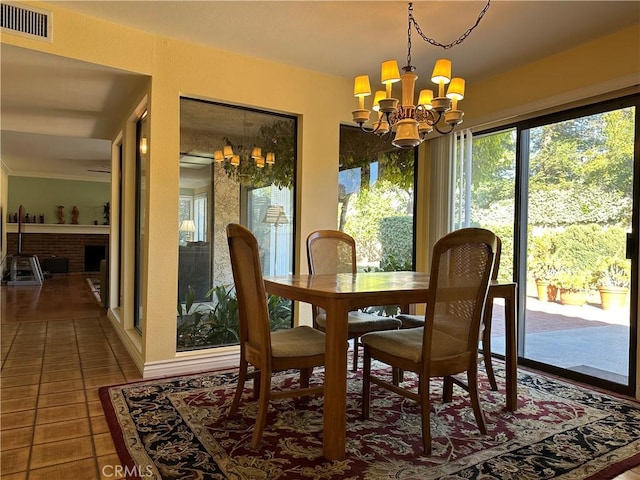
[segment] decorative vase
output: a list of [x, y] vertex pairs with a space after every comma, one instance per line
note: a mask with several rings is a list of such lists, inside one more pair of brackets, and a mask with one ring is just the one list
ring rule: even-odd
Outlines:
[[586, 291], [578, 291], [567, 289], [560, 288], [560, 302], [562, 305], [583, 306], [586, 302]]
[[601, 300], [601, 305], [603, 310], [610, 310], [623, 308], [626, 303], [628, 291], [629, 291], [627, 287], [611, 287], [599, 286], [598, 288]]

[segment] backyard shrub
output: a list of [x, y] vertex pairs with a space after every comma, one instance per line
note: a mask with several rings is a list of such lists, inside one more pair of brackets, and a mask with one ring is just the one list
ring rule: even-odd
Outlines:
[[413, 216], [394, 216], [382, 218], [380, 222], [378, 234], [378, 240], [381, 246], [381, 259], [380, 264], [381, 270], [387, 271], [398, 270], [411, 270], [413, 267]]

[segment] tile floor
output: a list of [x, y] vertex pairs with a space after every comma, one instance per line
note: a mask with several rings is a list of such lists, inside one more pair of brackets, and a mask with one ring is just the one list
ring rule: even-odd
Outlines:
[[[103, 413], [98, 394], [98, 387], [141, 379], [140, 375], [99, 305], [83, 275], [61, 275], [46, 280], [42, 287], [1, 287], [1, 323], [0, 328], [2, 368], [1, 372], [0, 477], [5, 480], [37, 480], [52, 479], [85, 480], [122, 478], [114, 475], [115, 467], [120, 465]], [[619, 476], [616, 480], [640, 480], [640, 466]]]
[[119, 477], [114, 475], [115, 467], [120, 465], [104, 416], [98, 393], [98, 387], [141, 379], [140, 375], [91, 291], [84, 275], [64, 275], [45, 280], [44, 287], [18, 286], [2, 286], [2, 315], [0, 329], [2, 361], [0, 415], [1, 455], [0, 477], [5, 480], [76, 479], [88, 480]]

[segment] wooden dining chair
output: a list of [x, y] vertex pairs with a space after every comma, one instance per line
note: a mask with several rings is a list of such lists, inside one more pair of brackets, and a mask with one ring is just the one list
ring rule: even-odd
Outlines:
[[[483, 321], [481, 325], [481, 335], [482, 354], [478, 357], [480, 361], [484, 363], [485, 369], [489, 382], [491, 390], [498, 391], [497, 383], [493, 367], [491, 351], [491, 333], [492, 325], [493, 303], [488, 301], [485, 306]], [[424, 326], [425, 317], [421, 315], [400, 314], [395, 317], [402, 321], [402, 328], [414, 328]], [[496, 235], [497, 243], [494, 266], [492, 274], [492, 280], [497, 280], [499, 271], [501, 252], [501, 238]]]
[[[311, 233], [307, 239], [307, 253], [309, 272], [315, 274], [357, 273], [356, 254], [356, 243], [353, 237], [343, 232], [336, 230], [318, 230]], [[352, 370], [356, 372], [359, 352], [359, 337], [365, 333], [384, 330], [396, 330], [402, 325], [401, 321], [395, 318], [365, 313], [360, 311], [351, 311], [348, 316], [348, 339], [353, 339], [354, 350]], [[326, 313], [319, 307], [312, 305], [314, 327], [322, 331], [326, 331]]]
[[[423, 327], [365, 334], [361, 337], [364, 347], [363, 395], [362, 415], [366, 420], [370, 413], [370, 389], [372, 383], [420, 403], [423, 440], [423, 447], [427, 455], [431, 453], [429, 378], [445, 377], [444, 392], [452, 388], [455, 375], [466, 372], [468, 381], [463, 385], [468, 389], [475, 418], [480, 432], [486, 435], [486, 426], [478, 395], [477, 375], [480, 326], [482, 320], [497, 247], [497, 236], [488, 230], [475, 228], [465, 228], [448, 234], [437, 242], [433, 250], [429, 289], [426, 301], [425, 323]], [[389, 365], [394, 369], [415, 372], [419, 378], [417, 391], [402, 387], [371, 373], [372, 358]]]
[[[254, 448], [258, 446], [266, 424], [269, 402], [274, 399], [321, 394], [324, 386], [309, 387], [310, 375], [313, 367], [325, 365], [325, 334], [313, 328], [304, 326], [270, 332], [270, 323], [257, 240], [247, 228], [238, 224], [229, 224], [226, 230], [238, 305], [240, 348], [240, 365], [238, 383], [230, 410], [230, 416], [237, 411], [246, 379], [254, 378], [254, 389], [259, 389], [258, 400], [258, 411], [251, 442]], [[295, 389], [272, 391], [271, 386], [272, 372], [300, 369], [300, 388]], [[254, 365], [253, 372], [248, 372], [248, 364]]]

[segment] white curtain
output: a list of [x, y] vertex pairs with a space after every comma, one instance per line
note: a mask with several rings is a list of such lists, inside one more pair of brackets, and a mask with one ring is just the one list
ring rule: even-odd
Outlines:
[[450, 137], [451, 147], [450, 158], [452, 163], [451, 192], [452, 205], [451, 230], [467, 227], [471, 226], [471, 212], [470, 214], [471, 200], [472, 160], [472, 133], [469, 129], [454, 132]]

